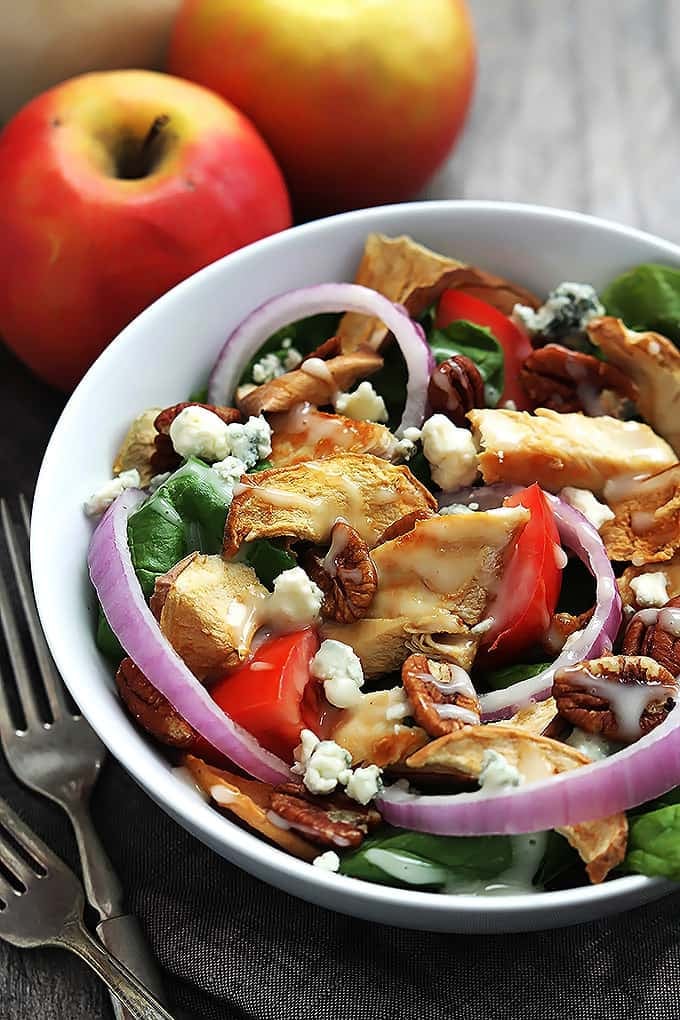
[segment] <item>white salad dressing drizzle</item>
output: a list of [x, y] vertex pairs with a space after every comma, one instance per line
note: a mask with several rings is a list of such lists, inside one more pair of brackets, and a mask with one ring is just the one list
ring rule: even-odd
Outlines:
[[657, 626], [662, 630], [676, 638], [680, 638], [680, 608], [672, 607], [664, 607], [660, 609], [654, 608], [650, 608], [639, 610], [635, 615], [634, 619], [638, 619], [647, 626]]
[[568, 557], [563, 548], [559, 544], [554, 544], [554, 552], [555, 562], [558, 569], [564, 569], [567, 565], [568, 561]]
[[[465, 695], [476, 701], [477, 695], [469, 674], [461, 667], [452, 664], [448, 667], [451, 672], [452, 680], [446, 682], [438, 680], [429, 673], [420, 673], [415, 675], [420, 679], [433, 685], [444, 695], [453, 695], [460, 693]], [[465, 724], [476, 725], [480, 723], [480, 714], [463, 706], [452, 704], [434, 704], [433, 707], [441, 719], [457, 719]]]
[[370, 848], [364, 854], [365, 860], [396, 880], [413, 885], [445, 884], [450, 874], [446, 868], [433, 866], [409, 857], [397, 851], [386, 850], [378, 848]]
[[510, 836], [512, 851], [512, 863], [505, 871], [491, 879], [471, 879], [460, 876], [452, 877], [446, 884], [443, 891], [450, 894], [467, 894], [479, 896], [490, 896], [514, 894], [533, 894], [541, 891], [532, 883], [546, 850], [548, 833], [543, 832]]
[[[331, 543], [327, 553], [323, 561], [323, 569], [330, 577], [335, 577], [336, 573], [336, 559], [345, 551], [349, 537], [348, 532], [344, 529], [338, 528], [334, 528], [332, 534]], [[338, 518], [335, 523], [347, 523], [342, 518]], [[357, 580], [361, 580], [361, 570], [357, 572]]]
[[627, 740], [636, 740], [640, 735], [640, 718], [649, 704], [677, 698], [677, 687], [658, 684], [628, 684], [608, 681], [594, 675], [585, 667], [569, 669], [569, 682], [585, 689], [590, 693], [609, 702], [616, 718], [621, 736]]

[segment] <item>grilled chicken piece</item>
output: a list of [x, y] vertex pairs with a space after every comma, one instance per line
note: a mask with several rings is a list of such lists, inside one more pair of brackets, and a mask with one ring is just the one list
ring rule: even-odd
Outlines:
[[474, 409], [467, 416], [473, 425], [473, 436], [480, 450], [479, 466], [486, 484], [501, 482], [526, 485], [536, 482], [547, 491], [556, 492], [566, 486], [588, 489], [597, 495], [602, 493], [607, 482], [617, 477], [655, 472], [676, 463], [676, 458], [670, 446], [647, 425], [632, 421], [622, 421], [606, 416], [592, 418], [579, 413], [562, 414], [540, 407], [534, 414], [502, 409]]
[[428, 739], [427, 733], [418, 726], [404, 724], [403, 720], [412, 714], [412, 709], [401, 686], [392, 689], [361, 694], [361, 701], [357, 705], [343, 711], [331, 734], [333, 740], [352, 754], [352, 764], [376, 764], [382, 768], [402, 762], [411, 754], [426, 743]]
[[372, 556], [378, 575], [378, 587], [365, 619], [349, 625], [325, 623], [322, 634], [350, 644], [361, 660], [365, 675], [371, 677], [399, 668], [410, 650], [420, 651], [470, 669], [480, 636], [471, 629], [480, 622], [502, 575], [506, 554], [513, 546], [529, 515], [522, 506], [465, 514], [437, 516], [417, 522], [413, 530], [374, 549]]
[[376, 423], [351, 419], [341, 415], [322, 412], [304, 402], [283, 414], [270, 415], [269, 422], [273, 430], [270, 460], [277, 468], [312, 460], [320, 460], [339, 453], [348, 452], [359, 454], [369, 454], [390, 461], [399, 459], [398, 442], [392, 433], [384, 426]]
[[285, 373], [270, 381], [250, 389], [238, 399], [239, 410], [245, 415], [258, 415], [262, 413], [284, 412], [303, 402], [321, 406], [331, 404], [334, 396], [339, 391], [346, 391], [356, 382], [373, 374], [383, 366], [383, 358], [374, 351], [362, 349], [324, 361], [317, 357], [306, 358], [299, 368]]

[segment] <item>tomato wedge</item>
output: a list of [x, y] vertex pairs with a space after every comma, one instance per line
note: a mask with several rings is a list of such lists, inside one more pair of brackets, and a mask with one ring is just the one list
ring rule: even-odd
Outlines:
[[300, 631], [272, 638], [263, 644], [248, 661], [227, 673], [211, 687], [210, 694], [219, 706], [237, 723], [249, 732], [267, 749], [287, 761], [292, 761], [294, 748], [300, 743], [300, 729], [309, 728], [318, 734], [323, 720], [325, 699], [318, 683], [311, 680], [309, 665], [319, 646], [319, 638], [313, 629]]
[[495, 622], [491, 629], [484, 634], [479, 658], [484, 665], [499, 666], [517, 657], [539, 641], [545, 635], [556, 607], [561, 587], [562, 569], [559, 562], [560, 537], [548, 500], [537, 483], [504, 500], [504, 506], [522, 506], [529, 510], [531, 515], [517, 542], [504, 573], [500, 589], [490, 613]]
[[498, 405], [502, 406], [508, 401], [513, 401], [518, 410], [530, 410], [532, 405], [520, 382], [519, 372], [521, 365], [533, 350], [531, 344], [525, 333], [507, 316], [491, 305], [475, 297], [456, 289], [450, 289], [443, 292], [439, 302], [435, 324], [439, 328], [444, 328], [454, 321], [465, 320], [479, 326], [488, 327], [494, 337], [503, 349], [504, 359], [504, 389]]

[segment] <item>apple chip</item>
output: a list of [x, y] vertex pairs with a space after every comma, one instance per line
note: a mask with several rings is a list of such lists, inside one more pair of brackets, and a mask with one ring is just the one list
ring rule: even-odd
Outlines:
[[218, 678], [227, 669], [235, 666], [248, 655], [253, 637], [260, 624], [257, 611], [268, 593], [248, 564], [226, 562], [218, 555], [211, 556], [192, 554], [166, 574], [157, 579], [151, 606], [157, 616], [161, 630], [194, 674], [201, 680]]
[[257, 780], [247, 779], [224, 770], [218, 769], [191, 755], [184, 755], [183, 762], [198, 784], [210, 797], [217, 806], [234, 815], [254, 830], [293, 855], [311, 862], [319, 853], [319, 849], [288, 829], [274, 823], [269, 816], [269, 807], [274, 789], [271, 785]]
[[377, 352], [362, 349], [325, 360], [314, 356], [304, 360], [299, 368], [285, 373], [270, 381], [249, 389], [241, 395], [238, 401], [239, 410], [245, 415], [284, 412], [303, 402], [321, 406], [331, 404], [334, 396], [338, 391], [346, 391], [357, 381], [373, 374], [383, 366], [383, 359]]
[[344, 710], [332, 732], [332, 739], [351, 753], [353, 764], [375, 764], [382, 768], [402, 762], [411, 754], [427, 742], [428, 736], [421, 727], [404, 725], [403, 719], [411, 715], [412, 710], [402, 687], [396, 687], [392, 689], [362, 694], [360, 702], [351, 708]]
[[474, 437], [480, 451], [479, 466], [486, 484], [502, 482], [526, 486], [536, 482], [544, 489], [555, 493], [565, 486], [588, 489], [598, 496], [602, 493], [607, 482], [615, 478], [658, 471], [676, 462], [676, 458], [670, 446], [647, 425], [633, 421], [623, 421], [607, 416], [589, 417], [579, 413], [562, 414], [549, 409], [540, 408], [533, 414], [502, 409], [474, 409], [467, 416], [472, 424]]
[[[426, 745], [408, 758], [406, 764], [412, 770], [460, 774], [479, 779], [485, 751], [492, 750], [500, 754], [510, 766], [517, 769], [526, 782], [539, 781], [577, 767], [589, 764], [590, 759], [570, 746], [513, 725], [500, 723], [491, 725], [469, 726], [446, 735]], [[584, 862], [591, 882], [598, 883], [624, 859], [627, 845], [628, 824], [625, 814], [621, 812], [607, 817], [557, 829], [577, 851]]]
[[680, 352], [673, 342], [660, 334], [652, 332], [636, 332], [627, 328], [622, 321], [609, 315], [590, 321], [587, 330], [590, 340], [601, 349], [608, 361], [628, 375], [638, 387], [637, 405], [641, 414], [657, 433], [668, 441], [680, 456]]
[[[355, 279], [356, 283], [369, 287], [381, 293], [394, 302], [404, 305], [412, 317], [416, 317], [439, 298], [444, 289], [457, 288], [479, 297], [508, 314], [517, 302], [537, 308], [541, 303], [533, 294], [498, 277], [427, 249], [407, 236], [392, 238], [374, 232], [368, 236]], [[380, 321], [355, 313], [346, 313], [341, 320], [338, 331], [343, 351], [351, 351], [364, 344], [378, 348], [388, 333], [387, 328]]]
[[269, 458], [276, 467], [282, 467], [311, 460], [319, 460], [342, 452], [365, 453], [390, 461], [398, 459], [398, 442], [386, 426], [367, 421], [350, 419], [341, 415], [322, 412], [307, 404], [301, 404], [286, 413], [271, 415], [268, 420], [272, 428], [272, 451]]
[[623, 485], [612, 484], [605, 489], [605, 495], [615, 514], [615, 518], [605, 523], [600, 531], [610, 559], [621, 561], [631, 560], [634, 566], [670, 560], [680, 548], [680, 463], [674, 466], [643, 479], [630, 479]]
[[244, 477], [243, 483], [235, 491], [225, 530], [225, 555], [233, 557], [243, 542], [261, 538], [289, 537], [321, 544], [328, 541], [335, 522], [341, 517], [372, 547], [388, 525], [416, 509], [436, 509], [436, 500], [404, 465], [395, 466], [375, 456], [347, 453], [282, 468], [274, 468]]
[[146, 487], [155, 473], [151, 465], [151, 459], [155, 451], [155, 439], [158, 434], [154, 422], [161, 408], [150, 408], [139, 415], [133, 420], [123, 441], [116, 455], [112, 468], [114, 476], [131, 469], [135, 469], [139, 472], [141, 487]]
[[374, 549], [371, 555], [378, 574], [378, 588], [365, 617], [354, 624], [324, 624], [323, 635], [352, 645], [361, 660], [365, 675], [370, 678], [399, 668], [410, 651], [419, 651], [470, 669], [480, 637], [471, 631], [481, 620], [502, 574], [506, 553], [529, 518], [528, 511], [519, 506], [465, 514], [435, 516], [418, 522], [411, 531]]
[[554, 720], [558, 713], [557, 706], [554, 698], [550, 697], [541, 701], [532, 703], [521, 709], [508, 721], [508, 725], [522, 729], [536, 735], [542, 735]]

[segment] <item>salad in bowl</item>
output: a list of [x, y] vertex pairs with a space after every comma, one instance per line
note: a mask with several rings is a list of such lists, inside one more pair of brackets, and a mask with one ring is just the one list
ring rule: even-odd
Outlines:
[[636, 266], [597, 293], [587, 281], [559, 281], [548, 296], [428, 249], [409, 238], [370, 234], [353, 283], [324, 283], [287, 292], [254, 309], [228, 337], [204, 390], [173, 406], [138, 409], [106, 479], [84, 506], [95, 522], [87, 562], [98, 605], [97, 645], [113, 666], [119, 696], [131, 716], [219, 812], [315, 867], [381, 884], [432, 891], [488, 894], [578, 886], [627, 872], [680, 878], [680, 714], [680, 464], [680, 271], [653, 263]]

